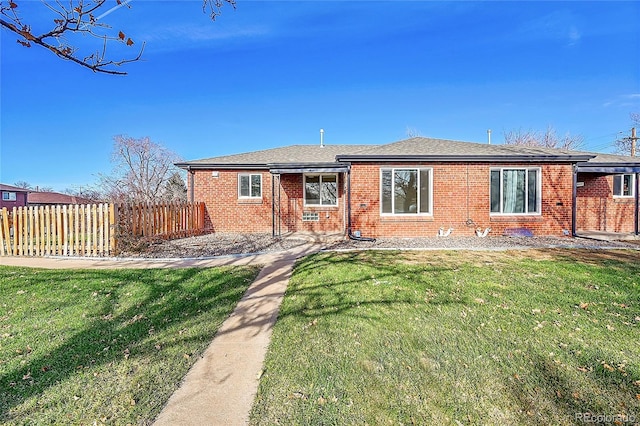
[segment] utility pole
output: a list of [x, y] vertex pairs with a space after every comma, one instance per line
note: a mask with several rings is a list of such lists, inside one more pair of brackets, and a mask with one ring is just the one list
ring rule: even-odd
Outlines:
[[[625, 151], [630, 148], [630, 156], [635, 157], [637, 152], [637, 142], [638, 138], [636, 135], [636, 128], [634, 127], [632, 128], [631, 129], [631, 136], [629, 137], [623, 138], [618, 140], [619, 142], [624, 143], [623, 148], [624, 146], [624, 151]], [[630, 142], [630, 145], [627, 145], [628, 142]]]

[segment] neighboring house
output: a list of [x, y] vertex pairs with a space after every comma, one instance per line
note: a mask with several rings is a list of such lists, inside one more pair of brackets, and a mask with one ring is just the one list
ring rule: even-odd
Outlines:
[[28, 189], [12, 186], [10, 185], [0, 184], [1, 199], [0, 200], [0, 208], [4, 208], [11, 209], [14, 207], [19, 207], [27, 205], [27, 195], [29, 191]]
[[453, 228], [453, 235], [466, 236], [475, 235], [476, 230], [491, 228], [491, 235], [524, 231], [539, 235], [574, 235], [580, 230], [594, 230], [638, 233], [638, 188], [640, 159], [629, 157], [522, 146], [482, 144], [426, 138], [413, 138], [385, 145], [299, 145], [185, 162], [176, 165], [188, 171], [189, 200], [202, 201], [206, 204], [206, 225], [215, 232], [271, 232], [275, 235], [303, 231], [319, 233], [351, 233], [368, 237], [391, 237], [436, 236], [439, 230]]
[[73, 204], [90, 204], [94, 202], [88, 199], [81, 197], [65, 194], [54, 192], [29, 192], [27, 199], [28, 206], [64, 205]]

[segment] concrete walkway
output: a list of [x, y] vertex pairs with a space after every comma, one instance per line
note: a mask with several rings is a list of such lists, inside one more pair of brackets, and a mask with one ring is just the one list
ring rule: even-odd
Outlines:
[[0, 257], [0, 265], [11, 266], [33, 267], [49, 269], [119, 269], [130, 268], [134, 269], [207, 267], [257, 265], [266, 265], [286, 259], [297, 258], [321, 249], [311, 244], [304, 244], [293, 248], [287, 251], [224, 256], [205, 258], [176, 258], [172, 259], [134, 258], [88, 258], [56, 256], [52, 257]]
[[320, 245], [306, 244], [288, 251], [244, 256], [229, 256], [207, 259], [174, 259], [162, 260], [128, 259], [35, 258], [19, 257], [0, 257], [0, 265], [36, 267], [56, 269], [97, 268], [105, 269], [120, 268], [161, 268], [206, 267], [230, 265], [265, 265], [254, 282], [249, 287], [231, 315], [221, 326], [212, 342], [203, 355], [191, 368], [154, 423], [158, 426], [169, 425], [244, 425], [248, 423], [250, 410], [256, 394], [264, 360], [274, 324], [296, 259], [321, 250]]
[[186, 376], [182, 385], [172, 396], [156, 421], [154, 425], [244, 425], [248, 423], [250, 410], [257, 391], [259, 379], [274, 323], [289, 280], [294, 262], [294, 258], [287, 258], [264, 267], [254, 282], [249, 288], [230, 317], [224, 322], [202, 358], [192, 368]]

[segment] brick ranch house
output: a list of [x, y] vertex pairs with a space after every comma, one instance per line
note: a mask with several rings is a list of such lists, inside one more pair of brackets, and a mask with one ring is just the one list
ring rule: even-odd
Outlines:
[[298, 145], [178, 163], [178, 167], [187, 170], [190, 201], [204, 201], [206, 208], [206, 225], [214, 232], [271, 233], [275, 236], [292, 232], [334, 233], [367, 237], [393, 237], [436, 236], [441, 229], [453, 228], [452, 235], [465, 236], [475, 235], [476, 231], [491, 228], [490, 236], [518, 231], [542, 235], [577, 235], [582, 231], [600, 231], [638, 234], [640, 158], [532, 147], [482, 144], [418, 137], [384, 145]]

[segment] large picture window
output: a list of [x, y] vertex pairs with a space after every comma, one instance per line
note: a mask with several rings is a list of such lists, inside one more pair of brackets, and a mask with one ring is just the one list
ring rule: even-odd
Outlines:
[[624, 174], [620, 175], [613, 175], [613, 197], [632, 197], [636, 194], [634, 193], [635, 183], [635, 175], [631, 174]]
[[500, 214], [539, 214], [541, 202], [541, 189], [540, 168], [513, 169], [505, 168], [504, 169], [491, 169], [491, 213]]
[[304, 175], [304, 204], [308, 206], [337, 206], [337, 175], [334, 174], [330, 175]]
[[431, 195], [432, 191], [431, 184], [431, 177], [432, 169], [426, 168], [392, 168], [390, 169], [381, 169], [381, 214], [388, 214], [401, 215], [408, 214], [431, 214]]
[[238, 190], [239, 198], [261, 198], [262, 196], [261, 190], [262, 184], [262, 174], [238, 174]]

